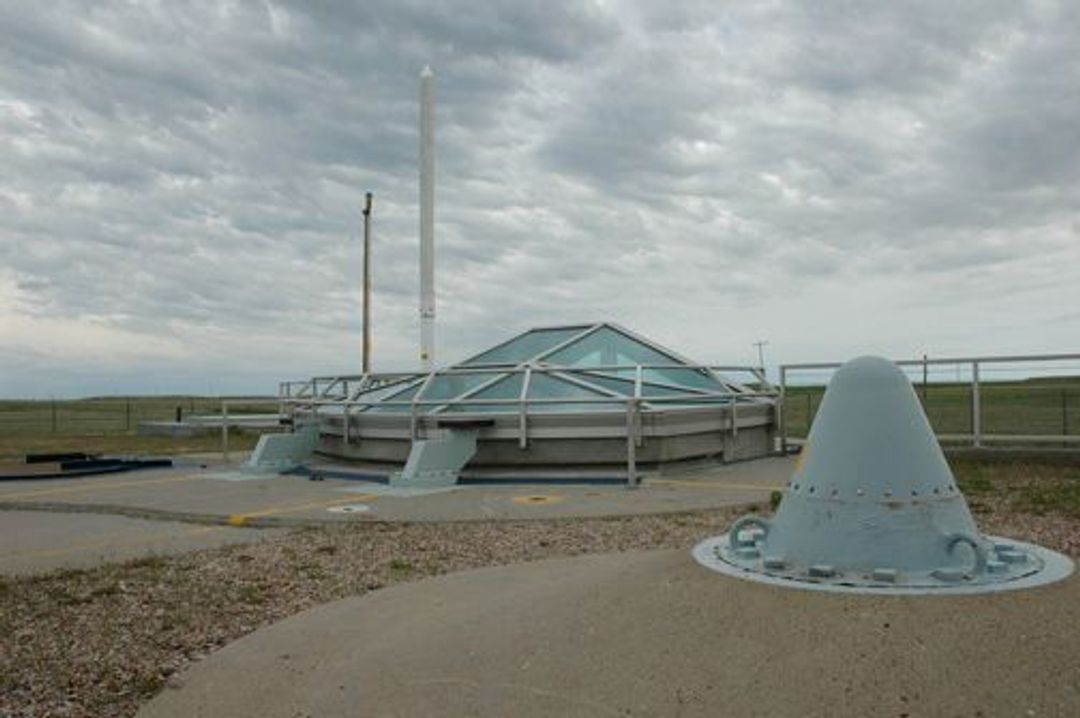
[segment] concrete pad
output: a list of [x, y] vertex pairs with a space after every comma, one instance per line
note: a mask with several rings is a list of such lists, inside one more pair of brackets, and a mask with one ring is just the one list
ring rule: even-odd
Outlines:
[[890, 597], [817, 594], [772, 587], [717, 575], [698, 566], [685, 550], [580, 557], [459, 573], [392, 588], [318, 607], [259, 631], [211, 655], [181, 676], [179, 689], [167, 689], [138, 714], [144, 718], [219, 716], [477, 715], [482, 716], [657, 716], [1080, 715], [1080, 581], [1077, 577], [1042, 588], [1005, 594], [957, 597]]
[[[700, 510], [767, 500], [770, 492], [781, 487], [792, 471], [793, 459], [787, 456], [737, 464], [688, 467], [648, 476], [640, 488], [630, 489], [620, 484], [556, 484], [460, 486], [449, 492], [394, 492], [379, 484], [329, 478], [319, 481], [292, 475], [265, 475], [241, 481], [219, 479], [238, 468], [213, 464], [72, 479], [0, 482], [0, 509], [33, 507], [65, 510], [74, 508], [149, 517], [264, 524], [321, 521], [440, 521], [586, 517]], [[361, 502], [371, 504], [371, 510], [363, 513], [339, 513], [331, 511], [336, 505]], [[530, 497], [546, 497], [553, 500], [530, 500]]]
[[257, 540], [274, 533], [280, 533], [280, 529], [249, 529], [133, 519], [117, 516], [71, 513], [0, 511], [0, 533], [4, 538], [0, 554], [0, 574], [24, 575], [62, 568], [87, 568], [104, 562], [132, 559], [150, 555], [171, 554], [197, 549]]

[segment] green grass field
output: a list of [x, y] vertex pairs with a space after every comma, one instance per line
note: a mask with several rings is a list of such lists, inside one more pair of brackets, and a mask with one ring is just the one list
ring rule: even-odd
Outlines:
[[[151, 397], [106, 397], [56, 401], [0, 400], [0, 460], [15, 460], [26, 454], [60, 451], [81, 451], [91, 453], [119, 453], [168, 454], [213, 451], [221, 447], [220, 435], [175, 438], [137, 436], [137, 426], [144, 421], [173, 421], [178, 407], [185, 417], [194, 414], [220, 414], [221, 397], [155, 396]], [[238, 401], [229, 403], [229, 414], [274, 413], [277, 407], [269, 404], [247, 404]], [[230, 448], [240, 450], [254, 446], [255, 437], [230, 431]]]
[[[1059, 435], [1080, 434], [1080, 377], [1003, 382], [985, 382], [980, 385], [982, 429], [984, 434], [1042, 435]], [[915, 386], [935, 432], [941, 434], [968, 434], [972, 428], [971, 386], [967, 383], [931, 383], [926, 386], [924, 399], [922, 385]], [[788, 436], [795, 438], [805, 437], [824, 393], [824, 386], [788, 386], [784, 414]]]

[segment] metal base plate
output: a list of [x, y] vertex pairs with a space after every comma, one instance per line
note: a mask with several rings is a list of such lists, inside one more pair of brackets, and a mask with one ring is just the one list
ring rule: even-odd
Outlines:
[[952, 583], [941, 582], [910, 584], [892, 584], [850, 575], [840, 575], [833, 577], [792, 576], [769, 573], [757, 568], [739, 565], [728, 543], [728, 534], [707, 538], [692, 549], [695, 560], [706, 568], [734, 577], [779, 586], [809, 590], [847, 593], [889, 595], [951, 595], [984, 593], [1023, 589], [1047, 584], [1067, 578], [1075, 570], [1072, 560], [1060, 553], [1018, 540], [985, 536], [990, 542], [1010, 544], [1032, 556], [1031, 571], [996, 577], [983, 576], [977, 582], [965, 579]]

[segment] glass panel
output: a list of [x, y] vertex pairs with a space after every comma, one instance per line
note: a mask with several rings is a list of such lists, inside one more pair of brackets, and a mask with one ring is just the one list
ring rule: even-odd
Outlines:
[[423, 401], [434, 400], [453, 399], [485, 382], [494, 380], [501, 375], [493, 373], [448, 373], [436, 375], [420, 397]]
[[[603, 394], [544, 374], [534, 373], [531, 378], [528, 396], [532, 398], [604, 398]], [[590, 403], [532, 404], [528, 407], [530, 412], [583, 412], [606, 411], [625, 411], [625, 404], [614, 400], [610, 403]]]
[[584, 372], [570, 374], [593, 384], [618, 393], [627, 397], [632, 397], [634, 390], [634, 380], [630, 380], [603, 376]]
[[[422, 380], [397, 393], [392, 394], [382, 399], [385, 401], [410, 401], [416, 394], [422, 385]], [[375, 413], [409, 413], [411, 408], [407, 405], [398, 405], [394, 406], [376, 405], [365, 410]]]
[[682, 363], [673, 358], [609, 328], [605, 327], [543, 359], [550, 364], [579, 367], [614, 365], [663, 364]]
[[715, 392], [726, 391], [726, 387], [719, 381], [711, 375], [702, 370], [672, 368], [674, 369], [648, 369], [643, 372], [643, 379], [647, 381], [655, 381]]
[[462, 363], [463, 366], [486, 364], [518, 364], [542, 353], [586, 330], [587, 326], [532, 330], [505, 343], [487, 351]]
[[[523, 380], [523, 372], [518, 372], [500, 379], [498, 382], [470, 397], [480, 399], [519, 399]], [[448, 407], [447, 412], [460, 413], [466, 412], [473, 413], [515, 412], [519, 410], [518, 405], [508, 404], [475, 404], [470, 403]]]
[[[616, 391], [627, 396], [633, 396], [635, 380], [631, 379], [616, 378], [590, 373], [583, 373], [582, 378], [611, 390]], [[685, 396], [687, 392], [677, 389], [660, 386], [643, 381], [642, 386], [642, 397], [646, 398], [662, 396]]]

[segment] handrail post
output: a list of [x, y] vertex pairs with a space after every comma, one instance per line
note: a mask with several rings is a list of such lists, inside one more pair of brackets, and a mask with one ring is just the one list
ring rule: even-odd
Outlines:
[[643, 437], [640, 425], [640, 409], [642, 397], [643, 369], [642, 365], [638, 364], [636, 368], [635, 377], [634, 395], [635, 405], [635, 446], [641, 447], [643, 442]]
[[283, 381], [278, 384], [278, 424], [281, 425], [281, 420], [285, 418], [285, 402], [288, 395], [288, 381]]
[[343, 435], [343, 446], [348, 446], [350, 441], [349, 437], [350, 429], [350, 401], [346, 401], [342, 403], [343, 411], [343, 419], [342, 423]]
[[526, 449], [528, 446], [527, 422], [528, 402], [527, 397], [531, 381], [531, 376], [532, 368], [528, 365], [524, 371], [522, 386], [519, 396], [519, 449]]

